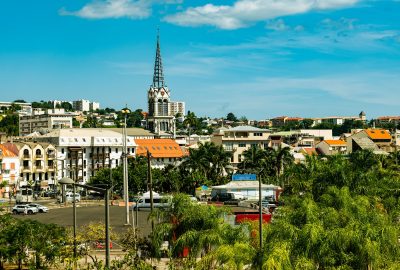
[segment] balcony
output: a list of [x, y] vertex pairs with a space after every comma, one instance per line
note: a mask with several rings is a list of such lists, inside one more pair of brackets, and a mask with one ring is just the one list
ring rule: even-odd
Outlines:
[[28, 154], [29, 155], [24, 154], [23, 157], [23, 159], [30, 159], [30, 155]]
[[55, 166], [53, 165], [49, 166], [47, 168], [48, 171], [54, 171], [55, 170]]
[[31, 171], [31, 167], [29, 166], [23, 166], [22, 169], [23, 172], [30, 172]]
[[37, 159], [43, 159], [43, 155], [39, 154], [36, 154], [35, 157]]
[[234, 152], [238, 149], [235, 147], [224, 147], [224, 150], [227, 152]]
[[56, 154], [52, 153], [47, 155], [47, 159], [55, 159], [55, 155]]
[[43, 166], [35, 166], [35, 171], [43, 171], [44, 167], [43, 169]]

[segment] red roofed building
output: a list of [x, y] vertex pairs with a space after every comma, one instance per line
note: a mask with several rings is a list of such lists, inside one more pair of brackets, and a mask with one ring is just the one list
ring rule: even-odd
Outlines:
[[303, 118], [299, 117], [291, 117], [285, 116], [281, 116], [279, 117], [278, 117], [271, 119], [272, 125], [274, 127], [280, 127], [284, 126], [288, 123], [293, 122], [297, 123], [303, 120]]
[[137, 145], [137, 149], [136, 156], [146, 156], [148, 151], [150, 152], [152, 159], [152, 167], [162, 168], [166, 165], [170, 164], [174, 164], [182, 159], [185, 155], [185, 153], [175, 141], [171, 139], [136, 139], [135, 141]]
[[345, 141], [339, 140], [324, 140], [322, 141], [316, 145], [316, 148], [321, 154], [326, 155], [346, 154], [347, 154], [347, 146]]
[[373, 151], [377, 151], [378, 150], [386, 152], [392, 152], [392, 136], [388, 130], [376, 128], [377, 129], [365, 129], [351, 135], [348, 139], [348, 147], [350, 151], [355, 151], [361, 149], [369, 149]]
[[9, 198], [9, 192], [13, 190], [16, 185], [18, 180], [20, 167], [20, 163], [18, 154], [14, 153], [13, 149], [14, 145], [12, 144], [0, 144], [0, 182], [7, 181], [7, 186], [0, 190], [0, 197]]

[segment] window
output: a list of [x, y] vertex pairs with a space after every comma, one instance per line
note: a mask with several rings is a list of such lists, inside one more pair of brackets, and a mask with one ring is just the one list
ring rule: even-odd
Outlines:
[[61, 151], [62, 154], [64, 154], [64, 148], [62, 148]]
[[254, 133], [254, 136], [262, 136], [262, 133]]
[[83, 142], [86, 142], [86, 139], [84, 138], [82, 138]]
[[246, 147], [246, 144], [244, 143], [240, 143], [239, 142], [238, 147]]
[[115, 153], [118, 153], [118, 148], [115, 148]]

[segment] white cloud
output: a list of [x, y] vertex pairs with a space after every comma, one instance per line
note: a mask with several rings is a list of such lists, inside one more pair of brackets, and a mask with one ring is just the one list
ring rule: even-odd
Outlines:
[[276, 20], [272, 20], [268, 21], [266, 25], [266, 29], [268, 29], [276, 31], [281, 31], [288, 30], [290, 27], [285, 24], [284, 20], [280, 19]]
[[77, 11], [68, 11], [63, 8], [59, 11], [60, 15], [68, 15], [91, 19], [118, 18], [126, 17], [134, 19], [141, 19], [149, 17], [151, 14], [151, 7], [152, 1], [148, 0], [94, 0], [83, 7]]
[[353, 5], [360, 0], [271, 0], [238, 0], [232, 5], [221, 5], [207, 4], [203, 6], [191, 7], [184, 11], [173, 15], [166, 16], [165, 19], [168, 22], [184, 26], [192, 26], [211, 25], [223, 29], [234, 29], [246, 27], [256, 22], [276, 18], [282, 16], [290, 15], [308, 12], [314, 10], [332, 9], [346, 7]]

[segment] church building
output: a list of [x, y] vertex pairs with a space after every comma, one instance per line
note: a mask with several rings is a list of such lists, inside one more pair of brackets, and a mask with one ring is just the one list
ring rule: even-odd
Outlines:
[[[160, 43], [159, 36], [157, 36], [157, 41], [155, 63], [154, 67], [153, 82], [148, 91], [148, 104], [147, 127], [151, 132], [155, 133], [158, 138], [174, 138], [176, 133], [175, 116], [178, 113], [184, 115], [184, 102], [175, 102], [171, 101], [171, 93], [164, 80], [164, 75], [160, 47]], [[183, 108], [179, 111], [176, 110], [177, 104], [183, 104]]]

